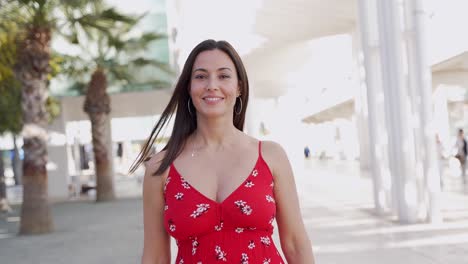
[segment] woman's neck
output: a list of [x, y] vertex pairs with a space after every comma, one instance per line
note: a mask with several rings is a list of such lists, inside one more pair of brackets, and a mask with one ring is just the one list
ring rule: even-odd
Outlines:
[[198, 122], [197, 127], [192, 136], [191, 141], [193, 146], [198, 149], [204, 149], [219, 150], [224, 148], [235, 143], [240, 131], [233, 125], [232, 120], [228, 122], [221, 120], [215, 120], [217, 121], [202, 122]]

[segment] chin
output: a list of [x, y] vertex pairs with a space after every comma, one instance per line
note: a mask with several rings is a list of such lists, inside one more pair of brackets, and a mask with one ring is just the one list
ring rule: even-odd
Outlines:
[[199, 114], [204, 117], [207, 118], [211, 119], [212, 118], [218, 118], [230, 115], [230, 114], [232, 114], [227, 111], [214, 109], [210, 109], [212, 110], [204, 111], [200, 112]]

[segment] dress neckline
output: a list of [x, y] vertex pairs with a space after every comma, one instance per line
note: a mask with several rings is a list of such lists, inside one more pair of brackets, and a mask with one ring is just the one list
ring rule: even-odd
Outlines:
[[216, 205], [217, 206], [221, 206], [226, 203], [226, 201], [230, 200], [247, 182], [252, 176], [262, 158], [261, 151], [261, 141], [259, 141], [258, 144], [258, 153], [256, 161], [253, 167], [250, 171], [250, 172], [247, 176], [225, 199], [221, 201], [217, 201], [211, 198], [204, 194], [196, 188], [188, 181], [187, 181], [174, 165], [174, 162], [171, 163], [170, 168], [172, 170], [176, 173], [181, 181], [187, 183], [189, 187], [195, 191], [200, 196], [211, 203]]
[[173, 163], [171, 164], [171, 168], [178, 176], [181, 181], [187, 183], [190, 188], [194, 190], [197, 193], [203, 198], [213, 204], [218, 205], [216, 206], [221, 206], [224, 204], [242, 188], [252, 176], [253, 173], [256, 169], [260, 160], [260, 156], [258, 156], [253, 168], [245, 179], [222, 201], [217, 201], [211, 198], [204, 194], [195, 187], [183, 177], [183, 176], [177, 169]]

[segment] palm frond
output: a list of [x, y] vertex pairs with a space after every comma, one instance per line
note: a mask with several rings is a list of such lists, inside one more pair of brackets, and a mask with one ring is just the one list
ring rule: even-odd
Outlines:
[[140, 18], [137, 18], [120, 13], [114, 8], [109, 8], [99, 13], [101, 14], [97, 14], [97, 19], [102, 19], [111, 21], [115, 21], [122, 22], [128, 24], [134, 24], [138, 22]]
[[172, 68], [166, 63], [159, 61], [155, 59], [152, 59], [140, 57], [130, 61], [128, 64], [137, 68], [147, 66], [152, 66], [166, 73], [171, 75], [175, 73], [174, 72]]
[[86, 29], [90, 28], [94, 28], [99, 30], [103, 32], [107, 32], [115, 23], [119, 22], [126, 23], [130, 24], [135, 23], [135, 18], [130, 16], [124, 15], [118, 12], [113, 8], [109, 8], [98, 13], [89, 13], [85, 14], [80, 17], [74, 19], [74, 22], [79, 23], [82, 27]]
[[62, 37], [67, 41], [72, 44], [79, 44], [79, 40], [77, 31], [74, 29], [69, 29], [66, 31], [61, 30], [56, 32], [58, 35]]
[[88, 61], [84, 60], [80, 57], [61, 54], [55, 56], [60, 56], [59, 64], [60, 70], [60, 74], [71, 78], [75, 80], [84, 80], [90, 76], [95, 67], [95, 64], [93, 64]]
[[162, 89], [167, 88], [171, 86], [171, 83], [163, 80], [151, 80], [147, 81], [139, 82], [129, 84], [129, 86], [136, 87], [134, 88], [143, 87], [149, 87], [152, 89]]
[[150, 44], [155, 41], [162, 40], [167, 38], [166, 34], [151, 32], [147, 32], [149, 33], [145, 33], [138, 37], [131, 38], [125, 41], [124, 44], [121, 49], [126, 52], [131, 53], [133, 53], [148, 49], [149, 45]]
[[125, 45], [126, 47], [126, 42], [121, 39], [120, 37], [116, 37], [109, 34], [109, 35], [106, 36], [107, 41], [107, 45], [114, 48], [118, 51], [124, 50]]
[[17, 1], [13, 0], [11, 0], [7, 2], [18, 2], [23, 5], [30, 5], [36, 2], [36, 0], [15, 0]]
[[90, 2], [87, 0], [60, 0], [59, 3], [60, 6], [68, 8], [77, 9], [85, 7]]
[[119, 65], [108, 69], [109, 73], [112, 75], [110, 79], [112, 79], [120, 81], [124, 81], [128, 83], [134, 83], [136, 82], [134, 76], [128, 69], [129, 68], [121, 65]]

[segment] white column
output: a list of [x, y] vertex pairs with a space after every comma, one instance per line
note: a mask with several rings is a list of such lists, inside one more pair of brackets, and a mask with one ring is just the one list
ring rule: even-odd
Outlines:
[[440, 222], [442, 219], [440, 212], [440, 177], [437, 158], [435, 142], [435, 131], [433, 115], [432, 84], [431, 71], [427, 51], [427, 38], [425, 30], [425, 26], [427, 23], [428, 15], [425, 11], [422, 0], [405, 0], [405, 23], [408, 54], [409, 75], [411, 88], [414, 92], [416, 101], [414, 106], [419, 120], [418, 135], [420, 144], [416, 145], [420, 150], [420, 159], [422, 163], [422, 169], [424, 177], [423, 181], [423, 192], [427, 205], [427, 220], [431, 222]]
[[364, 172], [371, 170], [372, 173], [373, 160], [371, 156], [371, 141], [369, 131], [368, 107], [367, 104], [367, 93], [365, 84], [360, 73], [362, 64], [360, 62], [361, 47], [359, 39], [359, 33], [356, 31], [351, 33], [352, 41], [352, 49], [354, 65], [353, 75], [356, 81], [357, 87], [354, 97], [355, 124], [357, 129], [357, 134], [359, 142], [359, 156], [360, 170]]
[[405, 23], [403, 26], [403, 35], [406, 49], [402, 51], [406, 53], [406, 60], [407, 68], [405, 73], [407, 84], [407, 89], [410, 100], [410, 109], [409, 118], [411, 121], [411, 126], [413, 130], [414, 139], [415, 161], [414, 166], [416, 170], [416, 184], [418, 191], [418, 203], [422, 206], [420, 210], [423, 215], [427, 210], [425, 202], [425, 194], [424, 171], [423, 161], [425, 152], [423, 144], [424, 138], [421, 121], [420, 111], [421, 105], [421, 96], [418, 90], [417, 72], [419, 67], [417, 58], [415, 58], [414, 45], [414, 39], [411, 38], [410, 31], [407, 26], [408, 24], [408, 16], [409, 14], [407, 6], [403, 5], [405, 1], [401, 1], [404, 13]]
[[370, 166], [373, 182], [374, 205], [377, 213], [381, 214], [385, 212], [390, 208], [391, 198], [391, 182], [388, 164], [387, 149], [388, 151], [383, 102], [384, 99], [382, 87], [382, 78], [380, 72], [380, 64], [376, 7], [374, 1], [364, 0], [360, 0], [358, 4], [359, 12], [358, 18], [359, 22], [359, 36], [353, 40], [359, 43], [358, 47], [358, 64], [362, 89], [367, 89], [367, 108], [370, 148]]
[[[369, 125], [367, 105], [367, 95], [365, 86], [360, 85], [356, 90], [356, 94], [354, 98], [355, 105], [356, 125], [358, 131], [359, 145], [359, 154], [360, 170], [366, 171], [372, 168], [372, 159], [371, 155], [370, 148], [371, 141], [369, 133]], [[355, 60], [357, 61], [358, 56], [355, 51]], [[354, 33], [353, 38], [353, 42], [355, 42], [356, 38]], [[357, 63], [356, 67], [360, 66]]]
[[398, 218], [401, 223], [414, 223], [418, 221], [418, 211], [419, 207], [417, 181], [415, 167], [414, 138], [409, 117], [410, 111], [410, 99], [408, 96], [403, 73], [402, 46], [403, 42], [400, 25], [400, 20], [398, 0], [379, 0], [377, 2], [379, 29], [379, 39], [382, 64], [382, 75], [385, 100], [384, 101], [387, 125], [389, 144], [389, 157], [390, 169], [392, 176], [392, 194], [396, 203]]
[[53, 122], [48, 128], [49, 133], [48, 152], [48, 162], [47, 166], [48, 172], [48, 192], [50, 200], [67, 200], [69, 195], [68, 190], [68, 186], [70, 179], [68, 163], [69, 159], [68, 158], [67, 143], [66, 136], [64, 107], [61, 105], [62, 112]]

